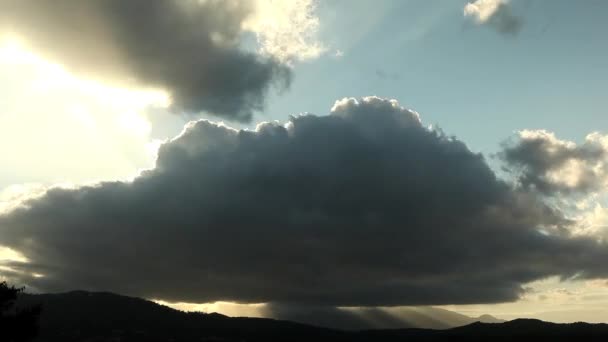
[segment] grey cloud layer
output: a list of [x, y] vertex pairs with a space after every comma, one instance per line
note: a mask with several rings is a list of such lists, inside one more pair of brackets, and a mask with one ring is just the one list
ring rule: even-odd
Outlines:
[[544, 131], [524, 131], [515, 139], [504, 143], [503, 149], [498, 156], [505, 162], [508, 169], [515, 174], [519, 181], [524, 187], [533, 188], [547, 195], [596, 192], [604, 191], [608, 184], [608, 138], [597, 133], [588, 135], [584, 143], [578, 145], [572, 142], [557, 139], [554, 134]]
[[265, 94], [271, 86], [287, 87], [290, 80], [290, 69], [272, 59], [239, 50], [242, 23], [251, 11], [251, 1], [225, 0], [207, 0], [203, 2], [196, 0], [97, 0], [77, 1], [67, 0], [0, 0], [0, 31], [13, 31], [24, 38], [30, 48], [49, 59], [62, 64], [79, 75], [117, 84], [128, 84], [165, 89], [172, 95], [174, 111], [189, 113], [205, 112], [234, 120], [249, 121], [253, 112], [263, 108]]
[[31, 261], [26, 264], [13, 263], [12, 268], [47, 275], [41, 278], [22, 276], [21, 280], [42, 290], [97, 289], [175, 301], [204, 302], [220, 300], [338, 306], [412, 305], [495, 302], [515, 300], [523, 290], [521, 284], [551, 275], [571, 276], [580, 272], [589, 277], [606, 275], [607, 249], [590, 239], [541, 234], [537, 228], [567, 225], [563, 218], [530, 195], [516, 190], [497, 179], [480, 154], [473, 153], [460, 141], [422, 126], [417, 114], [401, 107], [395, 102], [372, 97], [360, 100], [348, 99], [337, 102], [329, 116], [294, 116], [286, 126], [270, 123], [259, 125], [256, 131], [238, 131], [206, 121], [191, 123], [179, 137], [161, 146], [156, 168], [144, 173], [132, 183], [113, 182], [71, 190], [57, 189], [0, 219], [0, 243], [23, 252]]

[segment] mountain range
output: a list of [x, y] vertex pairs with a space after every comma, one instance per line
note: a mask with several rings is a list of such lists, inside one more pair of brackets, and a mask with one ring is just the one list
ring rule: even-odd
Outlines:
[[[43, 342], [96, 342], [134, 342], [147, 341], [151, 342], [214, 341], [422, 341], [453, 340], [508, 340], [534, 337], [539, 339], [564, 340], [582, 339], [591, 340], [608, 340], [608, 325], [583, 323], [565, 324], [548, 323], [539, 320], [521, 319], [503, 322], [490, 316], [483, 316], [477, 319], [486, 321], [480, 322], [475, 319], [446, 310], [431, 308], [427, 310], [412, 309], [410, 322], [418, 322], [423, 327], [464, 323], [458, 327], [435, 329], [407, 326], [400, 329], [375, 329], [345, 330], [289, 321], [264, 318], [230, 317], [215, 313], [201, 313], [183, 312], [147, 300], [108, 293], [98, 293], [76, 291], [60, 294], [21, 294], [18, 305], [24, 307], [41, 303], [40, 334], [36, 341]], [[310, 322], [314, 315], [312, 311], [302, 322]]]

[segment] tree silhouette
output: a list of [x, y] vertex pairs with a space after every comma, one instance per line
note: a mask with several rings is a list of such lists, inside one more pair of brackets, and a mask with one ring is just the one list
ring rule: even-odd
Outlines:
[[0, 282], [0, 340], [10, 342], [19, 342], [30, 341], [37, 335], [38, 329], [38, 318], [41, 310], [40, 306], [34, 306], [26, 308], [18, 308], [15, 302], [18, 296], [23, 290], [23, 288], [17, 288], [13, 286], [8, 286], [6, 282]]

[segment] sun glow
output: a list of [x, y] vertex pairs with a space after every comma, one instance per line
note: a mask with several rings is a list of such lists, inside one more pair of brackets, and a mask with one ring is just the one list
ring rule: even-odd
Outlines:
[[0, 246], [0, 263], [7, 262], [28, 262], [28, 259], [22, 254], [10, 248]]
[[10, 169], [4, 170], [7, 179], [0, 178], [0, 191], [7, 184], [14, 183], [10, 175], [20, 174], [26, 183], [37, 182], [48, 184], [71, 182], [79, 183], [106, 180], [130, 180], [142, 169], [152, 167], [155, 159], [155, 151], [150, 151], [159, 145], [151, 138], [152, 125], [148, 115], [150, 110], [166, 111], [171, 102], [169, 95], [161, 89], [133, 89], [118, 85], [108, 85], [94, 80], [77, 77], [61, 65], [47, 60], [29, 51], [17, 36], [0, 34], [0, 84], [11, 85], [2, 89], [5, 95], [0, 101], [0, 152], [6, 165], [11, 165]]
[[139, 107], [152, 104], [166, 108], [170, 105], [170, 98], [166, 92], [158, 89], [129, 89], [124, 87], [114, 86], [110, 86], [93, 81], [76, 77], [67, 71], [62, 65], [48, 61], [30, 52], [21, 41], [18, 37], [11, 35], [5, 35], [0, 37], [0, 64], [6, 64], [16, 66], [27, 66], [35, 71], [39, 74], [31, 86], [41, 92], [53, 87], [73, 87], [78, 89], [82, 92], [93, 94], [101, 100], [108, 101], [113, 105], [119, 107]]
[[159, 300], [153, 300], [154, 302], [179, 310], [189, 312], [218, 313], [233, 317], [240, 317], [244, 316], [251, 317], [264, 317], [264, 310], [267, 305], [262, 303], [254, 304], [242, 304], [230, 302], [225, 302], [221, 301], [209, 303], [194, 303], [174, 302], [170, 302]]

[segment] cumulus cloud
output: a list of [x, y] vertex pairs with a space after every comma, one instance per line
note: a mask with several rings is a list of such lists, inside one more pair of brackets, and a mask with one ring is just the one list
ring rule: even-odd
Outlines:
[[24, 254], [28, 262], [13, 261], [7, 266], [21, 274], [17, 280], [44, 291], [74, 289], [105, 290], [170, 301], [201, 302], [223, 301], [330, 306], [375, 306], [484, 303], [516, 300], [524, 290], [522, 284], [552, 275], [593, 277], [606, 275], [607, 248], [590, 238], [551, 235], [540, 230], [569, 224], [559, 213], [542, 204], [534, 195], [514, 188], [498, 179], [480, 154], [472, 153], [462, 141], [422, 126], [419, 114], [401, 107], [396, 101], [372, 97], [337, 101], [328, 116], [305, 115], [292, 117], [287, 124], [262, 123], [254, 131], [236, 130], [204, 120], [188, 124], [183, 133], [160, 148], [155, 168], [144, 172], [132, 182], [109, 182], [72, 189], [54, 189], [0, 217], [0, 244]]
[[261, 55], [241, 49], [243, 26], [256, 11], [257, 1], [221, 0], [95, 0], [83, 1], [61, 0], [0, 0], [0, 33], [12, 33], [22, 38], [29, 49], [54, 62], [60, 63], [71, 72], [85, 78], [92, 78], [113, 84], [162, 89], [171, 94], [173, 110], [182, 113], [198, 113], [203, 111], [232, 120], [249, 121], [253, 112], [263, 109], [265, 93], [274, 85], [281, 89], [290, 85], [290, 69], [271, 55]]
[[513, 14], [508, 0], [476, 0], [475, 2], [467, 3], [464, 8], [464, 15], [473, 19], [476, 24], [481, 25], [487, 25], [504, 34], [518, 34], [523, 24], [522, 19]]
[[547, 195], [564, 194], [582, 194], [602, 192], [608, 188], [608, 137], [597, 133], [589, 134], [581, 144], [559, 139], [553, 133], [542, 130], [525, 130], [520, 132], [516, 138], [504, 143], [503, 150], [498, 154], [505, 163], [508, 170], [514, 173], [517, 179], [522, 186], [535, 189]]

